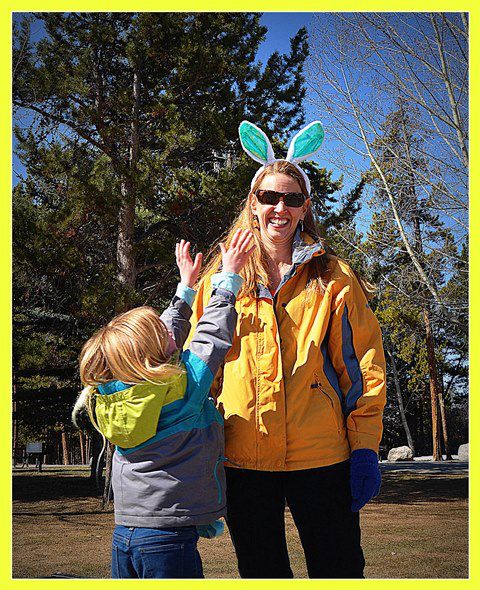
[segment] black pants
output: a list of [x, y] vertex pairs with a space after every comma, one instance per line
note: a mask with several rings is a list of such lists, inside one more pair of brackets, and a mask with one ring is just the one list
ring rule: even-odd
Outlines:
[[363, 578], [364, 558], [360, 543], [359, 513], [352, 513], [349, 477], [349, 461], [331, 466], [319, 468], [286, 472], [270, 472], [226, 467], [227, 481], [227, 522], [237, 556], [239, 572], [242, 578], [293, 578], [288, 555], [285, 532], [285, 506], [287, 502], [300, 537], [310, 578]]

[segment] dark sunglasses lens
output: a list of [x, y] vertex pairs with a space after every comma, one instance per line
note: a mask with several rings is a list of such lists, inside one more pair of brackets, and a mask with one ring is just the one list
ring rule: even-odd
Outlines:
[[280, 194], [273, 191], [261, 190], [256, 192], [256, 196], [260, 203], [265, 204], [271, 205], [275, 205], [279, 202], [279, 198]]
[[302, 206], [305, 200], [305, 196], [301, 193], [290, 193], [285, 195], [284, 201], [286, 206], [290, 207], [294, 207], [296, 208]]
[[262, 204], [266, 204], [274, 206], [278, 204], [280, 197], [284, 197], [284, 202], [287, 207], [298, 207], [302, 206], [305, 200], [305, 196], [301, 193], [283, 193], [274, 191], [262, 190], [258, 190], [256, 194], [258, 201]]

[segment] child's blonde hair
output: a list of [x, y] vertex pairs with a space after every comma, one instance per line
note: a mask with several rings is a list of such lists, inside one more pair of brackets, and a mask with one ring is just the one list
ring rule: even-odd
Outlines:
[[179, 376], [185, 372], [181, 366], [170, 361], [170, 338], [167, 328], [154, 309], [146, 305], [130, 310], [115, 317], [105, 326], [101, 328], [85, 343], [80, 354], [80, 378], [85, 387], [75, 406], [74, 417], [81, 406], [86, 406], [90, 418], [94, 426], [98, 429], [93, 415], [92, 398], [94, 387], [112, 380], [118, 380], [128, 384], [134, 384], [146, 381], [156, 383], [161, 383], [174, 376]]
[[114, 379], [130, 384], [148, 381], [157, 383], [174, 375], [180, 375], [183, 371], [180, 366], [168, 362], [170, 358], [169, 351], [169, 332], [155, 310], [147, 306], [142, 306], [128, 311], [117, 316], [106, 325], [97, 331], [85, 344], [80, 355], [80, 378], [84, 385], [96, 386]]

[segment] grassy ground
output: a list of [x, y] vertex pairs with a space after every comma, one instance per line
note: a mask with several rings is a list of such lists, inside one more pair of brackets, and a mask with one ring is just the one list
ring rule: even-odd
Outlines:
[[[381, 495], [362, 510], [361, 517], [363, 546], [367, 564], [364, 575], [368, 578], [468, 578], [468, 539], [467, 476], [463, 473], [427, 475], [415, 472], [384, 472]], [[37, 578], [50, 577], [58, 572], [88, 578], [109, 578], [110, 542], [113, 525], [113, 511], [102, 512], [99, 499], [92, 488], [86, 468], [62, 468], [46, 467], [43, 473], [15, 468], [13, 482], [13, 578]], [[238, 578], [235, 556], [228, 533], [219, 538], [211, 540], [201, 539], [199, 546], [206, 578]], [[287, 511], [287, 529], [289, 549], [295, 578], [307, 577], [301, 546], [291, 516]]]

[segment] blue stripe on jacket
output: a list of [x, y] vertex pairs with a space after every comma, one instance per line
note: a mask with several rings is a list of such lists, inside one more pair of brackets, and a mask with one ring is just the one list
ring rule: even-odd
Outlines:
[[353, 344], [353, 335], [351, 326], [348, 317], [348, 308], [346, 304], [342, 315], [342, 353], [345, 366], [351, 382], [351, 386], [346, 395], [345, 404], [347, 416], [355, 407], [356, 403], [363, 393], [363, 380], [359, 362], [356, 356]]
[[323, 356], [324, 362], [324, 372], [330, 384], [335, 391], [340, 401], [341, 406], [343, 411], [344, 407], [344, 401], [342, 391], [340, 387], [337, 374], [333, 366], [332, 362], [328, 353], [328, 344], [327, 346], [328, 334], [324, 339], [321, 345], [321, 351]]

